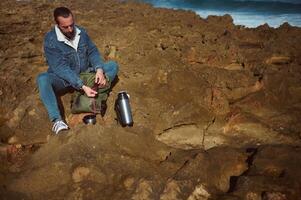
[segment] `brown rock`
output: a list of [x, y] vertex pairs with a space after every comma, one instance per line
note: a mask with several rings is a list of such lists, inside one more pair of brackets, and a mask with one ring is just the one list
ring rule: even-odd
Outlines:
[[210, 199], [211, 195], [210, 194], [207, 190], [205, 186], [202, 184], [198, 184], [200, 185], [197, 185], [191, 195], [189, 196], [187, 200], [206, 200]]
[[[71, 126], [69, 133], [51, 137], [40, 149], [29, 156], [24, 167], [15, 167], [13, 171], [21, 173], [12, 176], [5, 174], [7, 166], [1, 162], [1, 186], [0, 193], [8, 199], [54, 199], [62, 199], [132, 199], [155, 199], [159, 197], [173, 199], [201, 198], [210, 194], [210, 198], [215, 199], [215, 193], [232, 196], [229, 183], [235, 183], [235, 179], [246, 178], [246, 182], [239, 182], [232, 188], [238, 192], [232, 195], [240, 199], [246, 199], [246, 193], [250, 193], [250, 198], [262, 197], [263, 192], [279, 192], [289, 199], [299, 199], [300, 181], [299, 151], [290, 148], [282, 153], [274, 149], [268, 154], [258, 153], [248, 159], [251, 169], [242, 175], [247, 166], [244, 150], [250, 142], [255, 149], [257, 143], [268, 144], [283, 144], [290, 140], [300, 141], [300, 91], [301, 33], [300, 28], [285, 24], [276, 29], [264, 25], [256, 29], [233, 25], [233, 20], [230, 15], [220, 17], [210, 16], [205, 20], [192, 11], [157, 8], [132, 1], [104, 0], [88, 3], [76, 0], [64, 3], [73, 10], [80, 25], [84, 26], [99, 49], [108, 48], [104, 54], [106, 59], [116, 59], [120, 66], [119, 80], [112, 89], [108, 102], [108, 114], [105, 122], [94, 126], [78, 126], [82, 121], [82, 116], [74, 120], [70, 118], [70, 96], [66, 95], [62, 98], [63, 106], [62, 110]], [[51, 123], [39, 97], [35, 79], [38, 73], [46, 71], [47, 67], [42, 54], [43, 38], [54, 22], [51, 14], [59, 2], [39, 0], [33, 1], [18, 1], [2, 0], [0, 4], [1, 21], [0, 26], [0, 86], [0, 138], [3, 142], [14, 134], [18, 139], [12, 143], [30, 144], [45, 140], [36, 139], [51, 134]], [[115, 124], [114, 102], [117, 92], [125, 89], [130, 92], [135, 126], [122, 128]], [[156, 140], [154, 136], [163, 132], [169, 136], [165, 143]], [[225, 119], [225, 115], [233, 111], [237, 107], [241, 108], [234, 115]], [[2, 194], [3, 191], [19, 196], [15, 198]], [[290, 58], [273, 58], [265, 62], [274, 52], [274, 56]], [[242, 150], [233, 149], [234, 146], [241, 146]], [[246, 191], [238, 190], [241, 185]], [[83, 166], [75, 170], [73, 166]], [[259, 80], [264, 80], [264, 86]], [[172, 181], [166, 183], [172, 177]]]
[[158, 78], [159, 83], [163, 84], [167, 84], [168, 78], [167, 80], [168, 74], [169, 73], [165, 71], [160, 69], [158, 72], [157, 78]]
[[185, 125], [177, 127], [168, 130], [157, 136], [157, 139], [162, 142], [171, 146], [178, 148], [184, 149], [188, 149], [200, 147], [202, 146], [202, 142], [203, 130], [198, 127], [195, 125]]
[[42, 193], [44, 194], [50, 191], [53, 191], [60, 188], [64, 185], [69, 183], [70, 179], [70, 176], [66, 176], [66, 174], [68, 174], [69, 169], [66, 163], [56, 162], [48, 165], [49, 166], [44, 166], [37, 169], [24, 172], [24, 173], [25, 174], [17, 179], [13, 180], [12, 184], [8, 186], [9, 190], [14, 191], [18, 191], [24, 193], [28, 192], [31, 193]]
[[266, 124], [258, 122], [258, 120], [254, 117], [250, 116], [247, 114], [236, 114], [238, 115], [231, 116], [231, 117], [228, 121], [223, 128], [224, 134], [227, 135], [231, 136], [232, 135], [238, 141], [240, 141], [241, 145], [244, 144], [279, 144], [283, 143], [290, 144], [297, 142], [292, 138], [285, 135], [280, 134], [276, 131], [275, 130], [271, 130]]
[[171, 180], [169, 181], [168, 181], [165, 187], [163, 192], [160, 197], [160, 200], [180, 200], [181, 198], [179, 196], [181, 193], [180, 187], [179, 186], [175, 180]]
[[243, 70], [243, 66], [239, 63], [232, 63], [230, 64], [225, 67], [222, 68], [232, 71], [233, 70]]
[[85, 113], [82, 113], [80, 114], [70, 114], [67, 119], [68, 125], [72, 128], [73, 128], [80, 124], [83, 124], [83, 117], [89, 114]]
[[7, 126], [12, 129], [16, 128], [19, 124], [22, 119], [23, 116], [24, 118], [25, 112], [25, 108], [24, 108], [21, 106], [17, 108], [13, 111], [13, 114], [12, 118], [9, 118], [11, 119], [7, 121]]
[[295, 101], [297, 102], [301, 102], [301, 86], [291, 86], [290, 88], [289, 86], [289, 90], [288, 88], [290, 94]]
[[274, 56], [266, 60], [266, 64], [270, 64], [279, 65], [288, 64], [292, 62], [292, 59], [290, 57], [284, 56]]
[[151, 182], [144, 179], [141, 179], [139, 182], [134, 194], [131, 199], [134, 200], [142, 200], [140, 199], [147, 200], [152, 200], [153, 198], [151, 197], [153, 192], [153, 190], [151, 186]]
[[[210, 98], [210, 107], [215, 114], [219, 115], [223, 115], [229, 112], [230, 111], [229, 104], [229, 103], [225, 94], [218, 88], [214, 88], [216, 87], [212, 88], [211, 87], [210, 93], [208, 97]], [[207, 93], [209, 92], [208, 90]]]
[[75, 168], [72, 174], [72, 178], [75, 183], [81, 182], [82, 181], [87, 178], [90, 173], [90, 169], [86, 167], [78, 167], [76, 168]]
[[37, 114], [36, 110], [34, 109], [31, 110], [27, 113], [31, 116], [33, 116]]
[[135, 179], [131, 177], [129, 178], [126, 179], [126, 181], [125, 179], [123, 183], [125, 188], [128, 190], [131, 190], [133, 186], [134, 182], [135, 184]]
[[190, 64], [194, 64], [199, 63], [199, 64], [203, 63], [203, 61], [200, 54], [196, 48], [194, 47], [192, 47], [188, 50], [187, 55], [187, 60]]
[[245, 199], [248, 200], [262, 200], [261, 195], [261, 194], [254, 192], [248, 192], [246, 195]]
[[17, 136], [13, 136], [8, 139], [8, 144], [14, 144], [18, 143], [19, 140]]
[[263, 200], [288, 200], [288, 199], [285, 194], [283, 194], [280, 192], [264, 192], [262, 199]]
[[114, 59], [116, 59], [117, 54], [117, 50], [118, 50], [116, 46], [112, 45], [107, 45], [109, 46], [106, 46], [105, 52], [105, 56], [107, 60]]
[[[230, 176], [239, 176], [248, 168], [245, 162], [246, 158], [245, 154], [233, 149], [225, 148], [213, 148], [204, 153], [199, 153], [185, 165], [177, 174], [176, 179], [179, 180], [188, 179], [192, 181], [197, 185], [199, 184], [200, 188], [196, 190], [196, 194], [200, 190], [202, 194], [206, 194], [207, 189], [217, 189], [221, 191], [228, 191], [230, 186]], [[206, 189], [203, 184], [201, 184], [206, 182]]]
[[226, 94], [227, 97], [230, 102], [239, 99], [243, 98], [251, 94], [259, 91], [263, 89], [264, 87], [264, 82], [262, 81], [256, 81], [253, 85], [242, 87], [234, 88], [230, 90], [227, 91]]

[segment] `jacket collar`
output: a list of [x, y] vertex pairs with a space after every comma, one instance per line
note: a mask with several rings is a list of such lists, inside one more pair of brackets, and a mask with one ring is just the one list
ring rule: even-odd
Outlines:
[[77, 49], [80, 37], [80, 34], [81, 30], [77, 27], [75, 26], [76, 33], [74, 39], [72, 41], [68, 40], [68, 39], [61, 31], [58, 27], [58, 25], [55, 25], [55, 31], [57, 38], [58, 41], [63, 42], [68, 45], [75, 49], [76, 51]]
[[[58, 27], [58, 25], [55, 25], [55, 31], [58, 41], [64, 42], [69, 39], [66, 38], [66, 37], [61, 31]], [[80, 35], [81, 30], [77, 27], [75, 25], [76, 33], [75, 38], [73, 40], [78, 36]]]

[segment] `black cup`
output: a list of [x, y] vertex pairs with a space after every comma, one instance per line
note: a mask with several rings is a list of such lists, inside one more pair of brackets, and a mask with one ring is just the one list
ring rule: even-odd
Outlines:
[[92, 114], [88, 115], [87, 115], [83, 117], [83, 122], [86, 124], [91, 124], [95, 125], [96, 123], [96, 115]]

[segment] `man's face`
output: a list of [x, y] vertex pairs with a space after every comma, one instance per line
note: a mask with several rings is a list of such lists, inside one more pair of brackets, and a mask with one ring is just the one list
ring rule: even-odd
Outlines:
[[66, 18], [60, 16], [57, 18], [58, 24], [58, 26], [62, 33], [70, 40], [72, 40], [75, 36], [75, 30], [73, 17], [74, 16], [70, 15]]

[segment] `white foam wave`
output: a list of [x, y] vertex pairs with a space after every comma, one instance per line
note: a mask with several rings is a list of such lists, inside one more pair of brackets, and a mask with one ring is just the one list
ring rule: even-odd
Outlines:
[[196, 13], [202, 17], [205, 18], [210, 15], [223, 16], [221, 15], [230, 14], [232, 17], [235, 25], [243, 25], [247, 27], [253, 28], [262, 25], [266, 23], [271, 27], [275, 27], [276, 28], [280, 26], [282, 24], [286, 22], [293, 26], [297, 26], [301, 27], [301, 16], [298, 14], [290, 14], [264, 15], [256, 13], [248, 12], [226, 12], [210, 10], [197, 10]]

